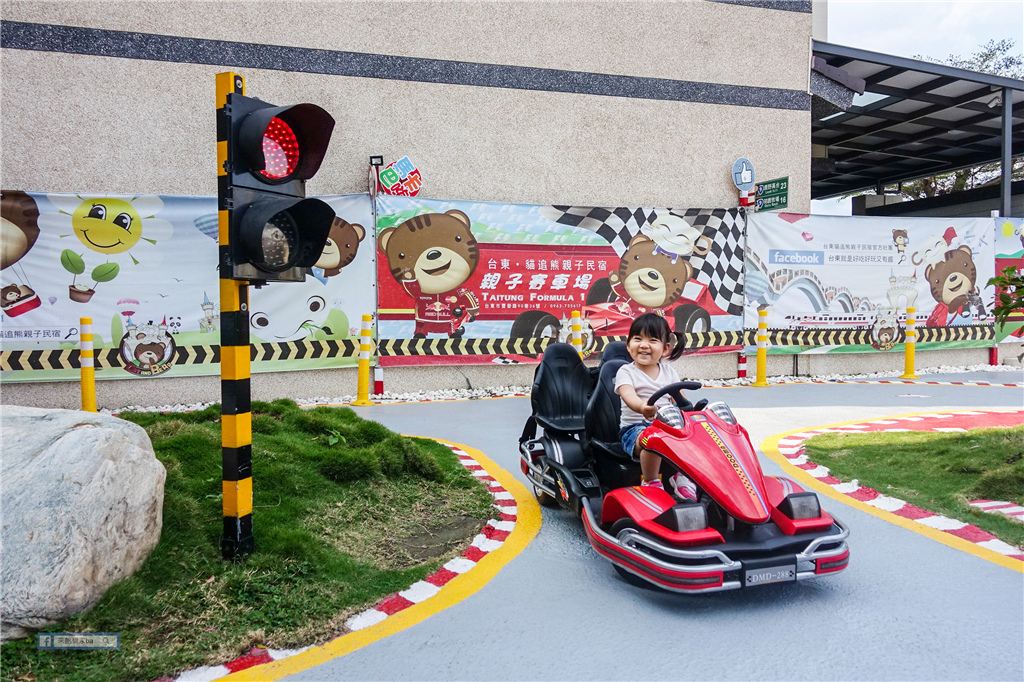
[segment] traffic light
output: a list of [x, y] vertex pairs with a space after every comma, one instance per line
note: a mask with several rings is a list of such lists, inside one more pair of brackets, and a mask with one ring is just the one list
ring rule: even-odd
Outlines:
[[224, 124], [228, 125], [227, 173], [224, 177], [231, 197], [227, 262], [220, 265], [230, 279], [259, 282], [278, 281], [304, 281], [307, 272], [318, 260], [326, 243], [335, 214], [332, 208], [321, 200], [305, 197], [305, 182], [317, 172], [324, 157], [336, 121], [323, 109], [308, 103], [286, 106], [277, 106], [233, 92], [228, 95]]

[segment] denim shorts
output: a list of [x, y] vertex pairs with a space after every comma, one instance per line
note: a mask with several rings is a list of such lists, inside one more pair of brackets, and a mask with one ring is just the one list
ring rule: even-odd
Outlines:
[[634, 451], [637, 439], [645, 428], [651, 425], [652, 422], [646, 421], [622, 427], [619, 432], [620, 444], [624, 452], [636, 461], [638, 458]]

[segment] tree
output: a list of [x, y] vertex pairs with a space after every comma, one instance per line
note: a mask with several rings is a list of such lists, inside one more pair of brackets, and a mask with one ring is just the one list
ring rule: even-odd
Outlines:
[[1013, 40], [1004, 39], [999, 41], [991, 40], [981, 46], [980, 50], [972, 55], [965, 58], [955, 55], [949, 55], [943, 62], [926, 56], [915, 55], [916, 59], [944, 64], [962, 69], [1017, 79], [1024, 79], [1024, 54], [1009, 54], [1015, 44]]
[[[1001, 163], [996, 162], [901, 183], [900, 192], [911, 200], [943, 195], [976, 188], [997, 182], [1002, 173]], [[967, 57], [950, 55], [943, 61], [920, 55], [915, 55], [916, 59], [938, 63], [973, 71], [1024, 80], [1024, 54], [1011, 54], [1015, 41], [1008, 39], [990, 40], [981, 46], [978, 51]], [[1016, 158], [1011, 161], [1011, 180], [1024, 180], [1024, 158]]]
[[1005, 325], [1010, 314], [1016, 311], [1024, 311], [1024, 274], [1014, 266], [1010, 266], [1001, 271], [1001, 274], [988, 280], [988, 286], [996, 286], [996, 302], [994, 313], [998, 325]]

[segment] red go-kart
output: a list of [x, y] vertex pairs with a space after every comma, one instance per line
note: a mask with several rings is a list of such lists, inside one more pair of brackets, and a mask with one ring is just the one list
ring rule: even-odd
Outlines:
[[607, 345], [600, 368], [587, 368], [570, 344], [550, 343], [536, 372], [532, 394], [533, 412], [520, 439], [521, 467], [542, 506], [561, 506], [581, 515], [590, 543], [630, 582], [682, 593], [712, 592], [817, 578], [844, 570], [849, 563], [848, 530], [841, 521], [820, 508], [818, 497], [790, 479], [764, 475], [747, 433], [724, 402], [691, 404], [681, 393], [702, 388], [699, 382], [686, 381], [666, 386], [649, 399], [650, 405], [666, 393], [675, 399], [674, 407], [660, 409], [655, 421], [640, 436], [643, 446], [663, 456], [662, 475], [666, 481], [679, 470], [697, 484], [697, 501], [680, 502], [665, 490], [640, 486], [640, 466], [621, 449], [618, 440], [620, 405], [614, 386], [615, 373], [629, 358], [622, 342]]

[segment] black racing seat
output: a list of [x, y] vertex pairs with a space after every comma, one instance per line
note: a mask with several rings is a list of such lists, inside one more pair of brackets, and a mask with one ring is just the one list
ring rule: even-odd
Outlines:
[[606, 363], [612, 360], [622, 359], [628, 362], [633, 358], [629, 355], [626, 342], [618, 341], [607, 343], [602, 352], [602, 364]]
[[568, 343], [552, 343], [547, 346], [535, 375], [531, 399], [534, 419], [546, 430], [565, 433], [582, 432], [584, 428], [584, 418], [592, 385], [591, 373], [580, 358], [578, 352]]
[[585, 423], [590, 445], [596, 456], [607, 455], [616, 460], [631, 462], [632, 458], [622, 450], [618, 436], [621, 412], [621, 399], [614, 389], [614, 381], [618, 370], [629, 360], [621, 358], [608, 359], [608, 351], [615, 343], [608, 345], [598, 375], [598, 379], [586, 409]]

